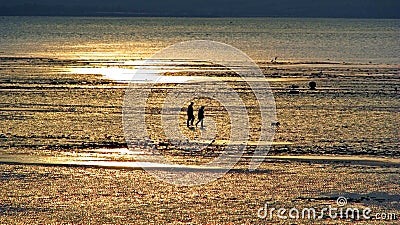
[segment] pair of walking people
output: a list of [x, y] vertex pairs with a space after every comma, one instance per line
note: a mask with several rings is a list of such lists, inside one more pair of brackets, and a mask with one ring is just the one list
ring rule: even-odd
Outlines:
[[[187, 120], [187, 127], [193, 126], [193, 123], [195, 119], [193, 106], [194, 104], [192, 101], [191, 103], [188, 107], [187, 112], [188, 119]], [[202, 105], [198, 111], [198, 122], [197, 120], [196, 126], [196, 128], [198, 124], [201, 123], [201, 128], [203, 128], [204, 110], [205, 107], [203, 106]]]

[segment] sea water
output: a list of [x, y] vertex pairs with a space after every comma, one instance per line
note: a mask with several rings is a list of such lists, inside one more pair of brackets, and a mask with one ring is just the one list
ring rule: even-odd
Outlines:
[[276, 57], [282, 60], [313, 61], [325, 61], [399, 64], [400, 46], [400, 20], [380, 19], [329, 19], [307, 18], [132, 18], [74, 17], [0, 17], [0, 56], [35, 56], [65, 58], [96, 59], [145, 58], [166, 47], [179, 42], [191, 40], [212, 40], [229, 44], [243, 51], [256, 61], [268, 61]]

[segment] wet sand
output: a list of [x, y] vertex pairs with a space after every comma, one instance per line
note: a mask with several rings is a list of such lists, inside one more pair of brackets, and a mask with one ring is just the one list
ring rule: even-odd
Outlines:
[[140, 170], [94, 168], [86, 167], [66, 167], [23, 165], [0, 165], [2, 171], [0, 193], [2, 201], [0, 206], [1, 220], [4, 224], [70, 223], [77, 224], [150, 224], [163, 224], [167, 223], [182, 224], [247, 224], [397, 224], [399, 220], [372, 220], [330, 219], [315, 219], [281, 220], [275, 216], [271, 219], [259, 219], [256, 212], [267, 203], [271, 208], [312, 207], [319, 209], [329, 206], [336, 207], [336, 199], [340, 196], [345, 196], [348, 200], [348, 207], [357, 207], [361, 210], [369, 206], [374, 213], [399, 213], [399, 168], [384, 166], [367, 166], [347, 164], [321, 164], [290, 162], [267, 162], [254, 173], [243, 170], [233, 170], [220, 179], [205, 185], [194, 187], [178, 187], [164, 183], [150, 176], [147, 172]]
[[[71, 74], [71, 68], [105, 66], [111, 62], [98, 62], [36, 58], [1, 58], [0, 73], [0, 149], [1, 153], [0, 222], [5, 224], [40, 223], [146, 224], [150, 223], [239, 224], [287, 224], [288, 221], [275, 218], [271, 220], [257, 218], [257, 210], [266, 203], [273, 207], [313, 207], [320, 208], [329, 204], [335, 206], [338, 196], [348, 197], [349, 206], [362, 208], [371, 207], [374, 212], [393, 212], [400, 217], [399, 192], [399, 125], [400, 91], [394, 91], [400, 84], [397, 65], [388, 65], [329, 63], [260, 63], [270, 82], [276, 100], [278, 120], [282, 123], [276, 131], [274, 141], [282, 144], [272, 145], [266, 160], [254, 173], [247, 170], [248, 159], [252, 154], [252, 144], [236, 168], [217, 181], [199, 187], [176, 187], [157, 180], [136, 166], [97, 166], [103, 158], [120, 165], [134, 162], [134, 156], [111, 150], [126, 148], [121, 119], [122, 102], [126, 84], [104, 79], [100, 74]], [[172, 148], [162, 148], [163, 153], [179, 162], [187, 164], [197, 164], [208, 161], [220, 153], [216, 143], [204, 152], [188, 153]], [[288, 222], [299, 224], [395, 224], [399, 221], [363, 220], [359, 221], [322, 219], [317, 221], [303, 220], [293, 220]], [[83, 163], [91, 160], [92, 164], [65, 163], [77, 157], [84, 157]], [[299, 85], [300, 95], [289, 94], [292, 85]], [[317, 91], [308, 90], [308, 81], [317, 81]], [[240, 89], [240, 84], [230, 81]], [[112, 149], [108, 151], [99, 151], [99, 149]]]

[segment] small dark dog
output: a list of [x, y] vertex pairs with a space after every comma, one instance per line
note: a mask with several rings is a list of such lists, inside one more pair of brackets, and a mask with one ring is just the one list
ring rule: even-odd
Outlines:
[[280, 126], [280, 122], [272, 122], [271, 125], [273, 127], [279, 127]]

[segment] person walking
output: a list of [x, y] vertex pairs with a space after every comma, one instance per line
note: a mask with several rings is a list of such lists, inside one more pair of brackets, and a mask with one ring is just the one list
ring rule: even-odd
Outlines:
[[201, 128], [205, 127], [203, 126], [204, 112], [205, 106], [201, 106], [201, 107], [198, 112], [198, 122], [196, 124], [196, 128], [199, 122], [200, 123], [201, 121]]
[[[194, 103], [192, 101], [191, 103], [188, 107], [187, 112], [188, 119], [187, 120], [187, 127], [189, 127], [191, 125], [192, 127], [193, 125], [193, 123], [195, 119], [194, 115], [194, 111], [193, 107]], [[190, 121], [190, 125], [189, 125], [189, 123]]]

